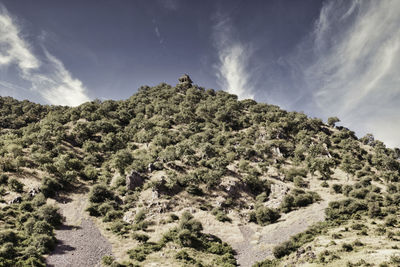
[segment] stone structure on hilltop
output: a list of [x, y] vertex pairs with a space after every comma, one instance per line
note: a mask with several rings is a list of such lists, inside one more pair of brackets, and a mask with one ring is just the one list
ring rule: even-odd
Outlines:
[[179, 81], [178, 86], [180, 86], [187, 89], [188, 88], [192, 87], [192, 84], [193, 82], [187, 74], [185, 74], [178, 79]]

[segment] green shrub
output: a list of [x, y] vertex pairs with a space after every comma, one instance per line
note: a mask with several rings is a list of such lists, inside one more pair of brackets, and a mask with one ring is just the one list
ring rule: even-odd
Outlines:
[[107, 212], [103, 219], [104, 222], [110, 222], [120, 218], [123, 216], [123, 212], [121, 211], [113, 210], [111, 210]]
[[111, 191], [104, 185], [94, 185], [89, 194], [89, 201], [95, 203], [101, 203], [107, 200], [112, 200], [114, 199], [114, 195], [112, 191]]
[[134, 232], [132, 235], [132, 238], [138, 241], [143, 242], [147, 242], [150, 237], [148, 235], [144, 234], [142, 234]]
[[4, 174], [0, 174], [0, 185], [7, 185], [8, 183], [8, 179], [9, 179], [8, 175], [7, 175], [3, 173]]
[[145, 210], [141, 209], [142, 210], [139, 210], [136, 214], [134, 218], [134, 221], [137, 223], [139, 223], [145, 220], [146, 216], [146, 214]]
[[266, 260], [260, 262], [256, 262], [252, 267], [275, 267], [279, 266], [279, 260], [275, 259], [271, 260], [270, 259], [266, 259]]
[[175, 254], [174, 258], [178, 260], [183, 261], [187, 264], [194, 264], [197, 262], [192, 258], [190, 257], [186, 250], [180, 250], [179, 252]]
[[54, 237], [44, 234], [38, 234], [30, 237], [30, 245], [36, 247], [39, 252], [39, 253], [44, 254], [49, 252], [54, 248], [55, 244], [56, 241]]
[[386, 217], [385, 220], [385, 225], [388, 226], [393, 226], [393, 227], [397, 224], [398, 220], [397, 222], [397, 217], [394, 215], [390, 215]]
[[44, 234], [50, 236], [54, 235], [53, 234], [53, 229], [52, 225], [51, 225], [45, 221], [37, 221], [34, 225], [32, 231], [36, 234]]
[[342, 246], [341, 245], [343, 251], [348, 252], [352, 251], [353, 250], [353, 246], [352, 245], [347, 243], [343, 243]]
[[103, 256], [102, 259], [102, 264], [108, 266], [112, 265], [114, 263], [115, 259], [113, 256], [107, 255], [105, 256]]
[[10, 190], [16, 192], [20, 193], [23, 192], [23, 184], [16, 179], [14, 178], [10, 178], [8, 181], [8, 186]]
[[250, 221], [251, 221], [263, 226], [276, 222], [280, 217], [279, 211], [266, 207], [261, 206], [257, 208], [256, 209], [256, 210], [250, 213]]
[[62, 186], [56, 179], [49, 177], [45, 177], [42, 179], [41, 188], [41, 192], [47, 197], [53, 197], [57, 191], [59, 191], [62, 187]]
[[332, 184], [332, 186], [331, 186], [334, 192], [338, 194], [341, 193], [342, 193], [342, 185], [340, 184]]
[[293, 251], [295, 250], [295, 245], [294, 247], [293, 241], [286, 241], [279, 245], [274, 247], [273, 249], [273, 253], [274, 257], [278, 258], [278, 259], [283, 257], [289, 254]]
[[40, 218], [55, 227], [61, 224], [63, 219], [61, 215], [56, 207], [51, 205], [44, 205], [43, 207], [42, 205], [36, 213], [38, 216]]
[[285, 180], [293, 182], [294, 178], [297, 177], [306, 177], [308, 172], [306, 169], [300, 168], [291, 168], [285, 171]]

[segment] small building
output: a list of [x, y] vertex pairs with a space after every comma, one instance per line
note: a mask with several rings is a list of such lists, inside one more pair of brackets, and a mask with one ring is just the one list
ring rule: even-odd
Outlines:
[[180, 86], [188, 88], [192, 86], [193, 81], [190, 79], [189, 75], [185, 74], [178, 79], [179, 81], [178, 85], [180, 85]]

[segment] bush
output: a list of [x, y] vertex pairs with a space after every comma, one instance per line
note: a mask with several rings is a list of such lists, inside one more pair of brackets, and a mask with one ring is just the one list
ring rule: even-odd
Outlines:
[[113, 256], [105, 255], [107, 256], [103, 256], [102, 259], [102, 264], [108, 266], [112, 265], [114, 263], [115, 259]]
[[219, 211], [215, 216], [218, 221], [225, 222], [232, 222], [231, 218], [228, 217], [227, 214], [223, 213], [225, 212]]
[[347, 243], [343, 243], [342, 246], [342, 250], [346, 252], [349, 252], [353, 250], [353, 246], [352, 245]]
[[250, 221], [251, 221], [263, 226], [276, 222], [280, 217], [280, 215], [278, 211], [277, 210], [266, 207], [260, 206], [262, 207], [259, 207], [254, 211], [250, 213]]
[[266, 259], [266, 260], [260, 262], [256, 262], [252, 267], [275, 267], [279, 266], [279, 261], [275, 259], [271, 260], [270, 259]]
[[49, 252], [54, 248], [55, 244], [56, 241], [54, 237], [46, 235], [47, 234], [40, 234], [36, 235], [33, 235], [30, 239], [30, 244], [38, 249], [39, 253], [44, 254]]
[[279, 245], [274, 247], [273, 250], [273, 255], [278, 259], [283, 257], [289, 254], [296, 249], [292, 241], [287, 241]]
[[297, 177], [306, 177], [308, 172], [306, 169], [300, 168], [292, 168], [285, 171], [285, 180], [293, 182], [294, 178]]
[[49, 177], [45, 177], [42, 179], [41, 188], [41, 192], [47, 197], [51, 197], [55, 195], [55, 191], [56, 192], [62, 188], [62, 186], [56, 179]]
[[394, 215], [390, 215], [386, 217], [385, 220], [385, 225], [388, 226], [392, 226], [394, 227], [397, 223], [397, 217]]
[[132, 235], [132, 238], [138, 241], [143, 242], [147, 242], [149, 238], [149, 236], [145, 234], [135, 233], [135, 231]]
[[332, 184], [332, 186], [331, 186], [334, 192], [338, 194], [341, 193], [342, 193], [342, 185], [340, 184]]
[[23, 184], [14, 178], [12, 178], [8, 180], [8, 186], [10, 190], [15, 192], [22, 193], [23, 191]]
[[109, 190], [106, 186], [102, 185], [95, 185], [92, 189], [89, 194], [89, 201], [95, 203], [101, 203], [107, 200], [112, 200], [114, 199], [114, 195], [112, 191]]
[[303, 188], [308, 186], [308, 182], [304, 181], [305, 180], [301, 177], [299, 176], [295, 176], [293, 182], [294, 180], [294, 184], [296, 187], [300, 187]]
[[61, 215], [56, 207], [51, 205], [45, 205], [41, 207], [40, 207], [38, 211], [37, 212], [38, 217], [55, 227], [61, 224], [63, 219]]
[[8, 184], [8, 179], [9, 179], [8, 175], [4, 174], [1, 174], [0, 177], [0, 185], [4, 185]]
[[124, 212], [115, 210], [111, 210], [107, 212], [103, 219], [104, 222], [110, 222], [116, 219], [118, 219], [122, 217]]
[[33, 228], [33, 232], [36, 234], [44, 234], [49, 236], [53, 235], [53, 228], [50, 224], [45, 221], [38, 221], [34, 224]]

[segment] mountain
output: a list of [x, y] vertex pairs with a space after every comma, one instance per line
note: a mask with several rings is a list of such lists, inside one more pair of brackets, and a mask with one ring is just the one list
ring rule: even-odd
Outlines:
[[237, 96], [194, 85], [188, 76], [183, 76], [175, 87], [162, 83], [154, 87], [143, 86], [128, 100], [87, 102], [77, 107], [47, 106], [5, 97], [0, 97], [0, 172], [0, 266], [46, 266], [92, 266], [100, 262], [105, 266], [400, 266], [399, 240], [400, 168], [400, 149], [390, 149], [370, 134], [358, 139], [353, 131], [335, 124], [340, 120], [334, 116], [326, 122], [297, 112], [287, 112], [276, 106], [249, 100], [238, 101]]

